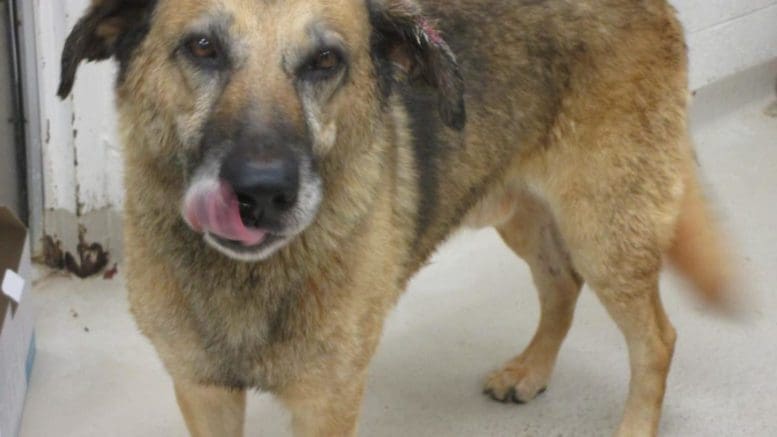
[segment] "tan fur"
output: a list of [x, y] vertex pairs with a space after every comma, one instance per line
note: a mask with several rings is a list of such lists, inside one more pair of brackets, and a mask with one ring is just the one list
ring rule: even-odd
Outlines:
[[[495, 225], [506, 243], [530, 265], [541, 303], [541, 319], [533, 340], [522, 353], [487, 378], [485, 391], [500, 401], [528, 402], [547, 386], [561, 345], [572, 322], [575, 304], [584, 280], [593, 288], [624, 335], [629, 349], [632, 380], [618, 436], [655, 436], [676, 336], [660, 302], [658, 279], [665, 253], [714, 301], [728, 285], [727, 262], [701, 196], [688, 139], [686, 55], [681, 28], [671, 7], [661, 0], [612, 0], [495, 2], [484, 0], [374, 0], [372, 5], [401, 23], [416, 23], [422, 30], [438, 24], [460, 65], [468, 120], [462, 132], [442, 127], [438, 118], [418, 128], [409, 108], [398, 93], [381, 102], [371, 51], [370, 16], [363, 0], [290, 0], [282, 2], [247, 0], [160, 0], [147, 36], [138, 48], [117, 91], [126, 155], [126, 247], [131, 308], [143, 333], [150, 338], [174, 380], [179, 403], [193, 436], [240, 436], [246, 388], [259, 388], [275, 393], [293, 413], [293, 427], [297, 436], [354, 436], [368, 365], [379, 339], [383, 321], [408, 281], [440, 243], [466, 221], [467, 226]], [[234, 261], [208, 247], [182, 221], [179, 208], [189, 175], [183, 162], [196, 152], [207, 119], [228, 120], [247, 114], [259, 125], [277, 116], [313, 134], [326, 194], [315, 223], [267, 261], [251, 264]], [[307, 44], [305, 25], [315, 18], [341, 34], [350, 53], [348, 83], [326, 104], [307, 114], [283, 65]], [[240, 64], [225, 87], [196, 82], [198, 76], [167, 55], [192, 24], [215, 14], [228, 14]], [[455, 75], [435, 76], [433, 69], [426, 77], [443, 97], [455, 97]], [[414, 74], [407, 48], [394, 50], [396, 64], [406, 75]], [[418, 143], [430, 131], [436, 140], [430, 160], [419, 154]]]
[[728, 248], [724, 246], [719, 228], [717, 229], [703, 197], [695, 171], [691, 166], [686, 173], [687, 186], [680, 211], [674, 240], [668, 254], [672, 262], [683, 274], [689, 278], [703, 299], [726, 310], [733, 300], [727, 293], [731, 291], [728, 287], [732, 286], [731, 267], [728, 262], [730, 257], [727, 253]]
[[205, 437], [218, 435], [233, 436], [242, 436], [244, 421], [246, 401], [246, 393], [242, 390], [228, 390], [223, 388], [188, 384], [180, 381], [175, 387], [176, 397], [190, 433], [194, 437]]

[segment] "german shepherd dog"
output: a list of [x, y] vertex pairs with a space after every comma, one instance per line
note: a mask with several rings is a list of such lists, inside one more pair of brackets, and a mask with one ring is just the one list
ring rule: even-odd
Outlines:
[[80, 61], [115, 58], [119, 65], [116, 92], [126, 160], [125, 248], [131, 309], [143, 333], [149, 337], [173, 379], [177, 399], [190, 432], [196, 436], [239, 436], [243, 429], [246, 389], [274, 392], [293, 413], [293, 431], [300, 436], [355, 436], [368, 365], [380, 338], [383, 322], [411, 277], [450, 234], [462, 226], [495, 226], [508, 246], [529, 263], [541, 300], [541, 319], [533, 340], [522, 353], [486, 379], [485, 392], [498, 401], [527, 402], [545, 389], [571, 322], [580, 287], [588, 282], [627, 339], [632, 380], [617, 436], [655, 436], [676, 336], [659, 299], [658, 280], [666, 254], [710, 301], [721, 300], [729, 283], [723, 247], [700, 191], [687, 124], [688, 96], [684, 36], [673, 9], [661, 0], [94, 0], [65, 43], [60, 96], [69, 95]]

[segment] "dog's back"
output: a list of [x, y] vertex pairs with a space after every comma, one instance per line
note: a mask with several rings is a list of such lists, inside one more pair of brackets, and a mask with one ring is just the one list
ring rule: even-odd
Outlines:
[[488, 190], [498, 189], [507, 179], [517, 178], [530, 183], [525, 165], [533, 165], [538, 171], [542, 153], [552, 147], [594, 147], [575, 138], [575, 124], [607, 124], [606, 112], [621, 111], [637, 129], [642, 126], [662, 126], [673, 131], [670, 138], [652, 138], [653, 153], [675, 155], [685, 145], [674, 141], [684, 129], [687, 96], [686, 55], [682, 31], [672, 9], [665, 1], [601, 0], [570, 1], [558, 0], [539, 1], [425, 0], [423, 4], [429, 15], [438, 18], [441, 31], [456, 55], [464, 77], [468, 115], [467, 126], [463, 134], [445, 128], [436, 113], [434, 98], [407, 89], [404, 96], [414, 134], [421, 197], [417, 214], [416, 259], [420, 263]]

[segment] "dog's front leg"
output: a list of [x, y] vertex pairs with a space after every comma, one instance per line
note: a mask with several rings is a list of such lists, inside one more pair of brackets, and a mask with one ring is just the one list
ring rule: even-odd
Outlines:
[[290, 410], [293, 416], [292, 424], [295, 437], [356, 437], [357, 425], [366, 377], [366, 369], [361, 369], [346, 378], [342, 378], [343, 373], [337, 372], [325, 372], [312, 377], [306, 377], [280, 393], [279, 397]]
[[175, 385], [176, 397], [188, 429], [192, 437], [243, 437], [243, 432], [245, 415], [246, 395], [245, 390], [234, 390], [213, 386], [206, 386], [194, 383], [176, 380]]

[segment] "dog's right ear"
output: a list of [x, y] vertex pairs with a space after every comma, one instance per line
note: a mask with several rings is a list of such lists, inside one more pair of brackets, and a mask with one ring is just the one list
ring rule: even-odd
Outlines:
[[436, 90], [438, 97], [439, 114], [444, 123], [453, 129], [462, 130], [466, 122], [466, 112], [464, 98], [464, 82], [454, 54], [437, 28], [433, 20], [425, 16], [419, 4], [414, 0], [368, 0], [367, 4], [369, 9], [371, 23], [373, 27], [372, 50], [380, 87], [384, 94], [390, 94], [393, 82], [400, 76], [412, 82], [421, 80]]
[[148, 27], [152, 10], [157, 0], [92, 0], [92, 4], [86, 13], [78, 22], [66, 40], [62, 56], [60, 85], [58, 91], [58, 96], [64, 99], [69, 95], [72, 89], [79, 64], [84, 60], [91, 61], [99, 61], [116, 56], [120, 58], [128, 56], [131, 52], [142, 40], [138, 35], [144, 35]]

